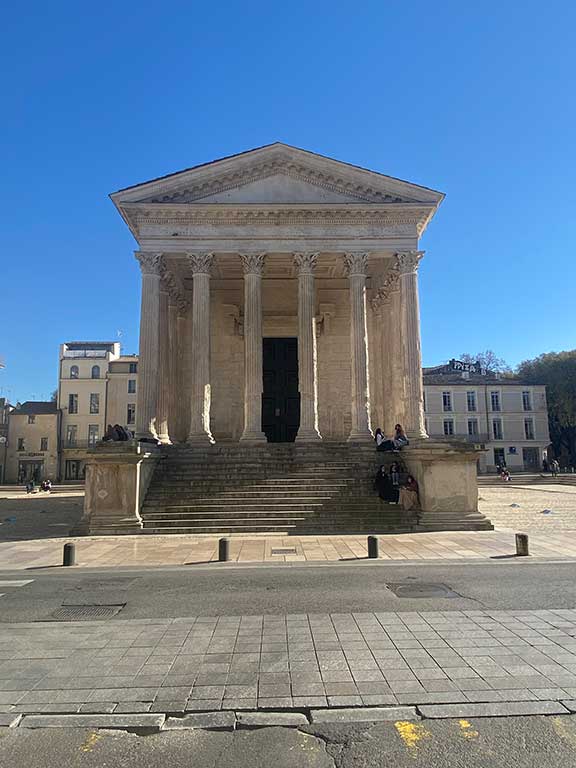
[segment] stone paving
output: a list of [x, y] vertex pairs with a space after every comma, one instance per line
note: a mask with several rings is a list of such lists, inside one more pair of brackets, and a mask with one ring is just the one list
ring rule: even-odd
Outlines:
[[[213, 563], [218, 560], [218, 538], [211, 536], [172, 535], [168, 536], [120, 536], [65, 538], [0, 542], [0, 567], [7, 569], [22, 569], [58, 566], [62, 564], [63, 545], [71, 541], [76, 543], [76, 565], [80, 567], [149, 566], [191, 565]], [[380, 536], [379, 560], [392, 561], [417, 561], [422, 562], [513, 557], [515, 553], [515, 536], [513, 530], [497, 531], [421, 533]], [[230, 560], [237, 563], [296, 563], [366, 559], [367, 553], [367, 535], [314, 536], [261, 536], [231, 537]], [[576, 558], [576, 532], [552, 530], [548, 533], [530, 533], [530, 553], [533, 557], [552, 558]]]
[[54, 713], [135, 714], [148, 712], [170, 714], [226, 710], [339, 708], [417, 705], [555, 701], [573, 709], [576, 696], [576, 610], [542, 610], [534, 611], [468, 611], [216, 617], [203, 616], [178, 619], [18, 624], [0, 625], [0, 711], [7, 714]]

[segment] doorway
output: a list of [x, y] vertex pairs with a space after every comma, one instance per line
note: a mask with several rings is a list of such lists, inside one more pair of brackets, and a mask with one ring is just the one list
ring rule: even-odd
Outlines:
[[294, 442], [298, 431], [300, 420], [300, 406], [298, 372], [298, 338], [263, 338], [263, 388], [262, 411], [262, 430], [266, 435], [268, 442]]
[[540, 458], [540, 453], [539, 449], [534, 447], [528, 448], [523, 448], [523, 465], [525, 470], [538, 471], [541, 465]]
[[19, 461], [18, 478], [20, 483], [31, 481], [38, 483], [43, 479], [43, 473], [44, 461]]

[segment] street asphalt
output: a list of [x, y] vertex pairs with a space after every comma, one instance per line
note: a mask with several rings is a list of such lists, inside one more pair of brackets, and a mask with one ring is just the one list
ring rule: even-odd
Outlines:
[[58, 728], [33, 730], [20, 728], [0, 730], [0, 765], [10, 768], [101, 768], [231, 768], [421, 768], [570, 768], [576, 764], [576, 716], [424, 721], [413, 723], [403, 721], [373, 724], [307, 726], [300, 729], [268, 728], [222, 732], [200, 730], [163, 732], [146, 736], [120, 731]]
[[[50, 621], [51, 613], [63, 604], [126, 604], [116, 618], [121, 619], [263, 614], [318, 613], [340, 613], [374, 611], [431, 611], [572, 608], [576, 605], [576, 561], [545, 562], [527, 559], [439, 563], [411, 563], [393, 564], [378, 562], [244, 566], [214, 563], [204, 566], [150, 568], [48, 568], [0, 572], [0, 580], [32, 580], [19, 588], [0, 585], [0, 622]], [[444, 596], [398, 597], [393, 590], [399, 586], [428, 595], [439, 587]]]

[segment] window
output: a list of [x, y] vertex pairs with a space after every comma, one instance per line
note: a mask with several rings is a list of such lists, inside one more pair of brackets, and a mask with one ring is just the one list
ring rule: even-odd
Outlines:
[[491, 410], [497, 412], [501, 411], [500, 398], [500, 391], [491, 391]]
[[476, 412], [477, 408], [476, 401], [476, 391], [467, 391], [467, 410], [470, 412]]
[[67, 425], [66, 438], [66, 445], [69, 447], [75, 447], [77, 443], [77, 425]]
[[46, 437], [42, 437], [40, 441], [40, 451], [48, 451], [48, 438]]
[[30, 414], [29, 416], [28, 414], [28, 424], [34, 424], [35, 422], [35, 415]]
[[25, 447], [25, 438], [21, 437], [19, 438], [18, 439], [18, 445], [17, 449], [18, 451], [22, 451], [26, 450]]
[[88, 425], [88, 446], [94, 446], [99, 439], [99, 425]]
[[136, 407], [134, 403], [129, 403], [127, 406], [127, 423], [128, 425], [136, 423], [135, 422], [135, 415]]
[[100, 366], [96, 365], [93, 365], [91, 371], [91, 378], [94, 379], [99, 379], [100, 377]]
[[78, 394], [69, 394], [68, 407], [69, 414], [78, 414]]
[[446, 419], [443, 423], [444, 436], [450, 436], [454, 434], [454, 421], [451, 419]]
[[535, 440], [534, 429], [534, 424], [532, 418], [525, 418], [524, 423], [525, 439], [530, 440]]
[[89, 410], [90, 414], [99, 414], [99, 393], [90, 393], [90, 405]]
[[531, 411], [532, 409], [531, 392], [528, 390], [522, 392], [522, 396], [523, 408], [524, 411]]
[[131, 379], [129, 380], [128, 381], [128, 393], [132, 394], [136, 393], [136, 380], [132, 379]]
[[468, 435], [471, 436], [477, 436], [478, 434], [478, 420], [476, 419], [469, 419], [468, 422]]
[[77, 379], [79, 376], [79, 369], [77, 365], [72, 365], [70, 369], [70, 378], [73, 379]]
[[452, 412], [452, 397], [451, 392], [447, 391], [442, 392], [443, 410], [445, 412]]
[[502, 420], [498, 418], [497, 419], [493, 419], [492, 423], [493, 429], [493, 438], [496, 440], [503, 440]]
[[129, 366], [129, 372], [132, 373], [137, 373], [137, 363], [130, 363]]

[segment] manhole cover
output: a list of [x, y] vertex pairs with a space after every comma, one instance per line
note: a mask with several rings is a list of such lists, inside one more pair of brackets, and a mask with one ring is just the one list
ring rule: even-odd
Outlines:
[[288, 548], [279, 548], [275, 549], [275, 548], [271, 549], [271, 554], [274, 555], [281, 555], [296, 554], [296, 548], [294, 547], [290, 547]]
[[48, 620], [53, 621], [88, 621], [106, 619], [113, 617], [124, 607], [125, 603], [114, 605], [65, 605], [57, 609], [53, 612]]
[[456, 593], [447, 586], [443, 584], [419, 583], [413, 584], [387, 584], [388, 589], [394, 593], [398, 598], [456, 598], [461, 596]]

